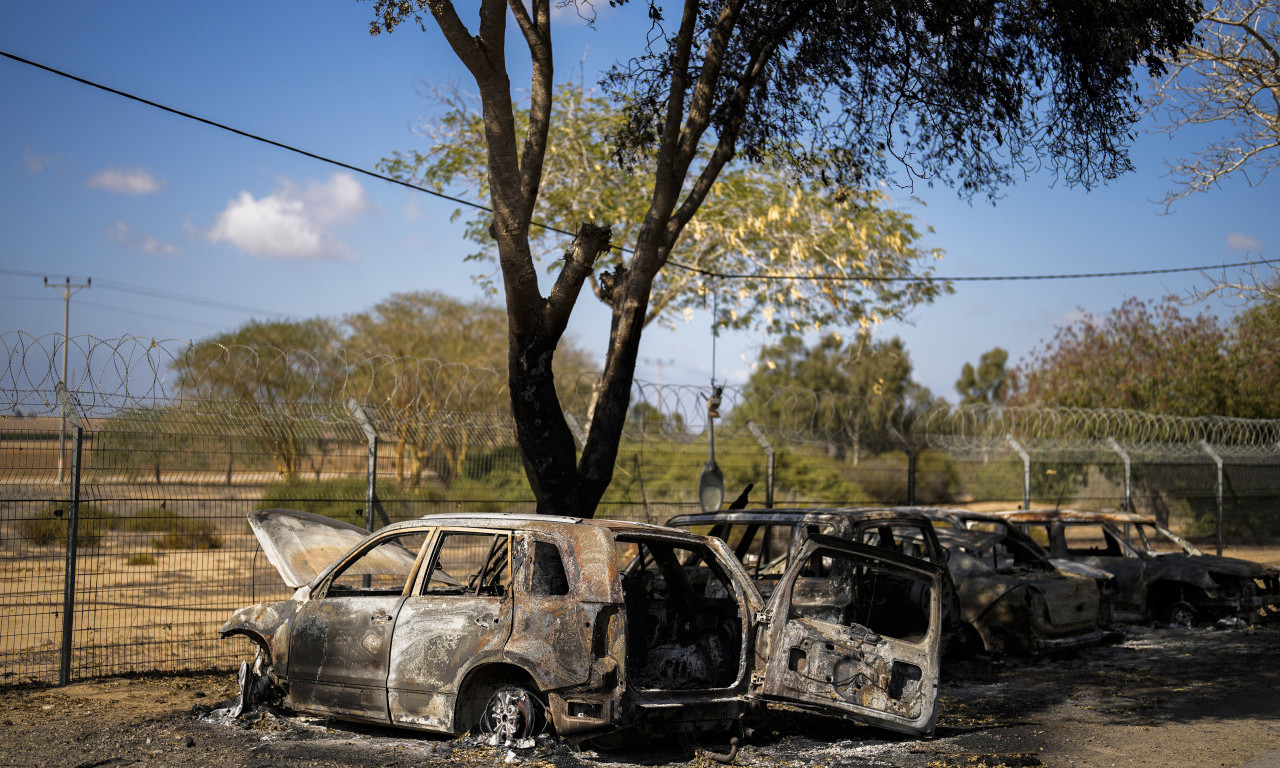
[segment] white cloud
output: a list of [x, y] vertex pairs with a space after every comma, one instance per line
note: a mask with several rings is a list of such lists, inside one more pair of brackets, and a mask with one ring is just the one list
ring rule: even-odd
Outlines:
[[1255, 252], [1262, 252], [1262, 244], [1258, 239], [1238, 233], [1233, 232], [1227, 235], [1226, 240], [1229, 247], [1236, 251]]
[[119, 220], [107, 232], [108, 241], [115, 243], [132, 252], [148, 255], [165, 256], [177, 256], [183, 252], [175, 245], [163, 242], [147, 235], [133, 233], [126, 222]]
[[57, 160], [57, 156], [52, 154], [40, 154], [36, 152], [30, 147], [24, 148], [23, 157], [24, 163], [28, 171], [33, 175], [41, 173], [47, 167]]
[[92, 188], [99, 188], [122, 194], [142, 195], [156, 193], [165, 187], [165, 181], [154, 178], [147, 170], [139, 168], [115, 168], [100, 172], [89, 179], [87, 185]]
[[326, 183], [312, 182], [304, 190], [285, 179], [271, 195], [258, 199], [245, 190], [223, 210], [207, 236], [212, 242], [227, 241], [250, 254], [274, 258], [350, 258], [350, 250], [328, 230], [352, 222], [369, 207], [360, 184], [350, 174], [334, 174]]

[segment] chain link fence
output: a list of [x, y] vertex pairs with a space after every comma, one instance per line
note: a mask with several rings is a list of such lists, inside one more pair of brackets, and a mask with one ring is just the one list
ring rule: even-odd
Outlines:
[[[246, 514], [257, 508], [288, 507], [324, 514], [367, 527], [444, 511], [532, 512], [535, 508], [515, 443], [501, 374], [412, 358], [351, 359], [235, 347], [195, 362], [182, 342], [74, 337], [68, 351], [76, 366], [69, 391], [59, 394], [62, 338], [0, 333], [7, 365], [0, 373], [0, 567], [6, 588], [0, 598], [0, 684], [51, 683], [132, 672], [226, 669], [253, 652], [245, 640], [217, 640], [217, 627], [238, 607], [289, 595], [248, 529]], [[715, 424], [714, 460], [723, 473], [729, 500], [751, 482], [751, 505], [963, 504], [989, 510], [1022, 506], [1122, 507], [1157, 516], [1194, 538], [1224, 545], [1280, 541], [1280, 422], [1216, 418], [1180, 419], [1122, 411], [978, 408], [913, 410], [910, 404], [857, 401], [828, 393], [725, 388], [717, 421], [708, 420], [709, 387], [637, 384], [612, 484], [597, 514], [656, 523], [697, 508], [697, 482], [710, 454], [708, 425]], [[593, 381], [563, 384], [565, 412], [578, 433], [588, 428]]]

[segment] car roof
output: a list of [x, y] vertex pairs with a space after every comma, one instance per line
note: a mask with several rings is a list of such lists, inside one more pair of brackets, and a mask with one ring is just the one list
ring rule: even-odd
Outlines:
[[694, 525], [730, 522], [753, 523], [791, 523], [812, 520], [851, 519], [859, 521], [884, 521], [903, 520], [920, 523], [930, 523], [929, 518], [917, 507], [828, 507], [824, 508], [785, 508], [746, 510], [729, 510], [705, 513], [696, 513], [676, 516], [668, 520], [668, 525]]
[[1082, 510], [1059, 509], [1055, 510], [1020, 510], [1000, 511], [995, 514], [1011, 522], [1056, 522], [1086, 523], [1107, 522], [1125, 524], [1156, 524], [1154, 518], [1134, 513], [1116, 510]]
[[609, 519], [597, 519], [527, 513], [515, 513], [493, 512], [487, 513], [458, 512], [430, 514], [382, 527], [377, 532], [383, 532], [425, 525], [438, 526], [514, 529], [527, 529], [531, 530], [582, 526], [607, 529], [611, 534], [628, 533], [673, 533], [683, 536], [702, 537], [687, 531], [649, 523]]

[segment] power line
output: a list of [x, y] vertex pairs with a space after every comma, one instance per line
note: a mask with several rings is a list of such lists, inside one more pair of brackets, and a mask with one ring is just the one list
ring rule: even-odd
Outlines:
[[977, 276], [940, 277], [934, 276], [836, 276], [776, 274], [746, 274], [724, 273], [683, 265], [674, 266], [711, 277], [725, 279], [787, 280], [804, 281], [857, 282], [960, 282], [1058, 280], [1104, 278], [1207, 271], [1247, 267], [1262, 264], [1279, 263], [1280, 259], [1258, 259], [1233, 264], [1112, 272], [1041, 275]]
[[134, 309], [121, 308], [82, 300], [79, 305], [113, 312], [190, 325], [203, 327], [213, 330], [221, 330], [222, 326], [190, 319], [146, 312]]
[[[1237, 268], [1260, 264], [1276, 263], [1279, 259], [1263, 259], [1233, 264], [1132, 271], [1042, 275], [973, 276], [945, 277], [908, 275], [890, 276], [832, 276], [818, 275], [726, 273], [681, 263], [668, 259], [667, 264], [675, 268], [718, 279], [743, 280], [831, 282], [956, 282], [1092, 279], [1165, 274]], [[321, 155], [146, 99], [30, 60], [2, 50], [0, 55], [13, 60], [74, 81], [182, 117], [195, 121], [356, 173], [430, 195], [462, 206], [489, 213], [494, 209], [484, 205], [455, 197]], [[530, 225], [570, 237], [576, 237], [574, 233], [532, 220]], [[612, 246], [622, 252], [634, 253], [634, 249]], [[189, 299], [197, 303], [210, 303], [205, 300]]]
[[[196, 296], [129, 284], [111, 280], [99, 280], [98, 286], [112, 290], [166, 300], [206, 306], [214, 308], [254, 314], [278, 315], [278, 311], [203, 298]], [[0, 268], [0, 274], [30, 277], [40, 277], [43, 273]]]

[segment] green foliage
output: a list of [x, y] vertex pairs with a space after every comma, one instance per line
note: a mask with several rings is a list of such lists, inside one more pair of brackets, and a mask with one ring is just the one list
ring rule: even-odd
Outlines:
[[1120, 408], [1187, 417], [1210, 415], [1249, 418], [1280, 418], [1280, 402], [1274, 395], [1280, 388], [1280, 300], [1272, 298], [1252, 306], [1226, 324], [1209, 315], [1184, 316], [1177, 301], [1171, 297], [1152, 307], [1133, 297], [1103, 317], [1088, 315], [1058, 329], [1053, 339], [1032, 353], [1013, 373], [1009, 404], [1088, 408]]
[[1006, 367], [1009, 352], [999, 347], [994, 348], [982, 354], [977, 369], [967, 362], [963, 366], [961, 374], [954, 387], [961, 397], [960, 405], [980, 404], [999, 405], [1004, 401], [1006, 386]]
[[972, 492], [974, 498], [981, 501], [1002, 501], [1015, 502], [1020, 505], [1023, 497], [1023, 486], [1024, 472], [1022, 462], [1015, 457], [1010, 459], [999, 459], [982, 464], [977, 470]]
[[[782, 287], [768, 280], [747, 279], [719, 285], [720, 322], [727, 327], [763, 326], [776, 332], [873, 323], [883, 318], [902, 316], [910, 308], [951, 290], [949, 284], [929, 281], [875, 281], [882, 276], [931, 273], [940, 252], [919, 246], [920, 233], [912, 215], [889, 207], [889, 197], [879, 189], [859, 190], [818, 182], [796, 182], [792, 175], [774, 167], [739, 164], [727, 166], [685, 232], [673, 259], [689, 266], [741, 274], [796, 274], [815, 277], [844, 276], [848, 281], [795, 280]], [[622, 128], [622, 112], [576, 85], [566, 84], [556, 88], [557, 110], [551, 127], [535, 219], [561, 231], [576, 231], [582, 222], [605, 222], [611, 227], [614, 243], [633, 245], [653, 196], [653, 178], [647, 173], [617, 166], [609, 137]], [[428, 130], [432, 143], [423, 151], [397, 152], [379, 165], [386, 173], [443, 192], [465, 188], [478, 198], [488, 196], [489, 171], [483, 120], [477, 105], [455, 94], [437, 94], [444, 106]], [[709, 286], [695, 271], [666, 269], [656, 276], [648, 319], [671, 325], [685, 313], [705, 305]], [[476, 279], [495, 293], [497, 245], [490, 233], [491, 213], [467, 210], [466, 236], [481, 249], [467, 257], [486, 268]], [[548, 271], [558, 272], [566, 239], [562, 233], [539, 227], [531, 229], [532, 245]], [[528, 110], [516, 112], [517, 131], [528, 125]], [[698, 162], [706, 161], [710, 148], [705, 147]]]
[[126, 560], [126, 565], [133, 566], [141, 566], [154, 565], [158, 562], [153, 555], [145, 553], [136, 553], [129, 556]]
[[1280, 294], [1274, 291], [1263, 295], [1263, 300], [1256, 302], [1237, 315], [1232, 322], [1231, 344], [1227, 352], [1229, 368], [1234, 380], [1234, 388], [1229, 394], [1229, 414], [1245, 418], [1270, 419], [1280, 418], [1280, 321]]
[[1172, 297], [1153, 307], [1133, 297], [1103, 317], [1087, 315], [1068, 325], [1059, 327], [1053, 339], [1035, 352], [1015, 370], [1009, 400], [1011, 404], [1087, 408], [1118, 408], [1181, 416], [1230, 415], [1230, 394], [1234, 387], [1226, 355], [1228, 332], [1215, 318], [1203, 314], [1193, 318], [1184, 317]]
[[205, 520], [187, 520], [179, 529], [166, 532], [151, 541], [152, 548], [159, 550], [209, 550], [220, 549], [223, 544], [223, 539], [219, 534], [215, 533]]
[[843, 462], [838, 463], [821, 451], [806, 451], [802, 449], [779, 450], [776, 456], [776, 472], [780, 480], [777, 484], [776, 493], [780, 503], [797, 506], [838, 506], [855, 505], [870, 502], [872, 498], [859, 483], [846, 477], [839, 467]]
[[[66, 547], [68, 525], [65, 504], [52, 504], [47, 506], [34, 516], [19, 521], [18, 529], [22, 539], [35, 546], [53, 546]], [[80, 504], [78, 508], [78, 518], [76, 541], [78, 547], [94, 548], [100, 545], [103, 531], [113, 528], [119, 516], [90, 504]], [[62, 513], [55, 516], [55, 512]]]
[[[218, 549], [224, 543], [214, 524], [205, 519], [185, 517], [163, 507], [148, 508], [131, 515], [122, 515], [90, 505], [81, 505], [77, 536], [78, 547], [98, 547], [106, 530], [136, 533], [160, 533], [164, 535], [152, 540], [152, 546], [157, 549]], [[55, 517], [53, 512], [63, 507], [51, 505], [38, 515], [23, 521], [20, 526], [23, 536], [38, 546], [65, 545], [67, 532], [66, 516]]]
[[[363, 527], [365, 523], [363, 518], [366, 489], [366, 482], [361, 476], [312, 480], [294, 478], [268, 485], [264, 490], [262, 498], [255, 505], [255, 509], [281, 508], [297, 510], [322, 515]], [[386, 501], [397, 501], [403, 498], [401, 490], [388, 479], [376, 483], [375, 493], [379, 499]], [[425, 495], [429, 492], [424, 488], [418, 491]]]
[[[891, 431], [896, 428], [902, 435], [913, 418], [939, 405], [928, 390], [911, 380], [912, 364], [900, 338], [877, 342], [864, 334], [847, 344], [837, 335], [829, 334], [812, 347], [806, 347], [800, 337], [788, 336], [761, 351], [758, 365], [744, 389], [742, 402], [730, 416], [735, 425], [751, 420], [761, 425], [784, 425], [809, 432], [815, 439], [827, 441], [832, 453], [838, 457], [851, 450], [856, 462], [862, 454], [873, 454], [901, 446]], [[779, 395], [801, 389], [817, 400], [798, 404], [791, 398]]]
[[203, 518], [185, 517], [165, 507], [151, 507], [117, 519], [115, 527], [120, 530], [141, 533], [159, 533], [163, 535], [152, 539], [151, 546], [156, 549], [199, 549], [204, 550], [221, 548], [223, 540], [213, 523]]
[[[871, 458], [859, 464], [857, 477], [871, 499], [884, 504], [902, 504], [907, 502], [908, 468], [909, 464], [907, 454], [901, 451], [891, 451]], [[946, 504], [955, 501], [960, 492], [961, 484], [959, 473], [953, 458], [946, 454], [935, 451], [923, 451], [917, 456], [915, 498], [916, 504]]]

